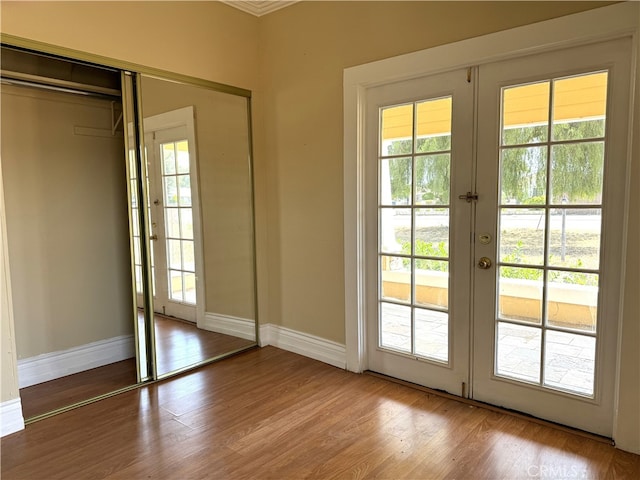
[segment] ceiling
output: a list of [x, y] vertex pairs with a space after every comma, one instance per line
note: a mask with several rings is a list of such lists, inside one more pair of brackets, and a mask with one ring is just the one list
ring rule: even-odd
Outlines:
[[224, 3], [248, 13], [259, 17], [288, 6], [295, 3], [300, 0], [292, 0], [294, 1], [285, 0], [219, 0]]

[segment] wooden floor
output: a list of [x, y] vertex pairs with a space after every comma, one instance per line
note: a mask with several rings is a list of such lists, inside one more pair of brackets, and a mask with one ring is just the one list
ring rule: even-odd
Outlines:
[[247, 347], [256, 342], [241, 338], [200, 329], [192, 323], [160, 315], [155, 315], [154, 320], [156, 336], [157, 368], [158, 375], [163, 375], [233, 351]]
[[[133, 385], [137, 380], [135, 359], [133, 358], [28, 387], [20, 389], [21, 400], [24, 418], [28, 419], [48, 412]], [[160, 375], [172, 372], [220, 355], [246, 347], [255, 342], [231, 336], [199, 329], [193, 324], [160, 315], [154, 317], [156, 334], [157, 368]]]
[[357, 375], [272, 347], [249, 351], [155, 385], [144, 387], [29, 425], [27, 429], [1, 439], [1, 471], [3, 480], [18, 479], [292, 479], [311, 478], [456, 479], [605, 478], [640, 479], [640, 457], [617, 450], [609, 445], [501, 413], [479, 408], [367, 375]]

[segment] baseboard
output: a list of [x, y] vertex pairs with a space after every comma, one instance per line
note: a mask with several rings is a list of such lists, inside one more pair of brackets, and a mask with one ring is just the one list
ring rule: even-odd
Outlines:
[[18, 369], [19, 389], [65, 376], [135, 357], [135, 343], [133, 335], [125, 335], [83, 345], [66, 350], [48, 353], [25, 359], [18, 360]]
[[265, 346], [270, 345], [320, 361], [342, 369], [346, 369], [346, 349], [345, 345], [334, 342], [308, 334], [292, 330], [281, 326], [270, 324], [260, 325], [260, 345]]
[[197, 327], [210, 331], [233, 336], [249, 340], [255, 340], [255, 320], [214, 313], [207, 312], [204, 319]]
[[3, 437], [21, 430], [25, 428], [20, 398], [16, 398], [2, 403], [0, 405], [0, 436]]
[[[272, 324], [262, 324], [259, 329], [261, 346], [271, 345], [289, 351], [341, 368], [346, 368], [346, 351], [345, 346], [325, 339]], [[254, 320], [207, 312], [203, 321], [199, 327], [207, 330], [250, 340], [255, 339], [255, 325]]]

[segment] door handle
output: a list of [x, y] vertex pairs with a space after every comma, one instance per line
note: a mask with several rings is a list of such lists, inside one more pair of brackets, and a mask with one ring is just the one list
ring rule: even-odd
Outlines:
[[153, 240], [157, 241], [158, 240], [158, 236], [155, 234], [153, 236], [152, 234], [149, 238], [151, 239], [149, 240]]
[[491, 260], [487, 257], [481, 257], [479, 261], [478, 262], [478, 267], [481, 269], [488, 269], [490, 268], [492, 264]]

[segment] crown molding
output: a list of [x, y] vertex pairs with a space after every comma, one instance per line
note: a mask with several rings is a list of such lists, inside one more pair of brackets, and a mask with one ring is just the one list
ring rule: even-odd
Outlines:
[[291, 5], [301, 0], [297, 0], [240, 0], [219, 0], [223, 3], [253, 15], [259, 17]]

